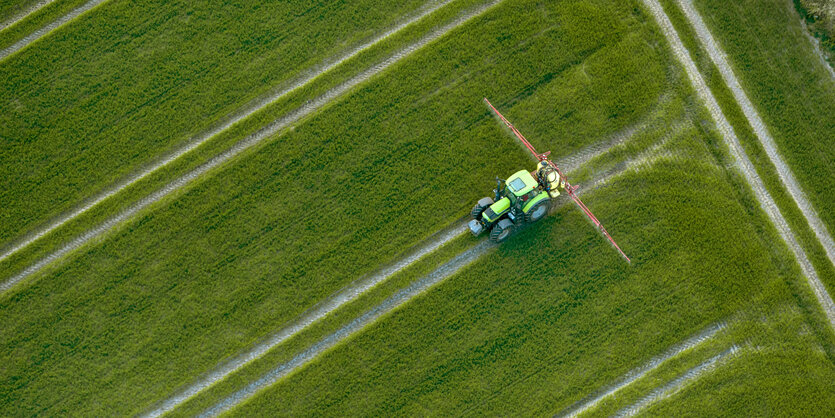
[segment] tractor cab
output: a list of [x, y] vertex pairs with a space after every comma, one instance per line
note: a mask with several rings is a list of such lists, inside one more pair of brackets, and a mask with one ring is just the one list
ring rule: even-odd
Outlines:
[[516, 227], [526, 223], [537, 221], [546, 215], [550, 205], [550, 196], [543, 186], [542, 182], [535, 178], [533, 173], [521, 169], [506, 180], [497, 179], [497, 187], [494, 191], [496, 197], [480, 199], [472, 211], [473, 220], [468, 224], [471, 231], [474, 235], [479, 235], [482, 231], [491, 230], [491, 240], [500, 242], [509, 236]]

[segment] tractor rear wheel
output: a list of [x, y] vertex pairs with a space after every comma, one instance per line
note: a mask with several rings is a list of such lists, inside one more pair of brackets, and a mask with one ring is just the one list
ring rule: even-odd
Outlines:
[[481, 220], [482, 215], [484, 211], [488, 208], [494, 203], [493, 199], [489, 198], [490, 197], [486, 197], [479, 200], [475, 205], [471, 211], [471, 216], [476, 220]]
[[514, 226], [512, 222], [500, 222], [496, 225], [495, 225], [491, 231], [489, 239], [497, 243], [500, 243], [507, 239], [513, 232]]
[[543, 218], [547, 214], [550, 207], [550, 199], [545, 198], [532, 206], [528, 211], [525, 216], [526, 222], [530, 223], [535, 222]]

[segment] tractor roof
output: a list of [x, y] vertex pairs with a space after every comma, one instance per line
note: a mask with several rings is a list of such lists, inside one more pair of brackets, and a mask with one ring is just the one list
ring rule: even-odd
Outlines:
[[528, 171], [524, 170], [520, 170], [507, 179], [506, 183], [510, 191], [517, 196], [522, 196], [537, 187], [538, 183]]

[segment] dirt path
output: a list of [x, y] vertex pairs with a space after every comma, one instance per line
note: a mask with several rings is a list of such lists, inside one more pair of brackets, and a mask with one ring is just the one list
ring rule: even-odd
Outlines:
[[669, 397], [682, 389], [688, 384], [700, 377], [704, 374], [713, 370], [729, 357], [738, 353], [741, 349], [737, 345], [733, 345], [732, 347], [689, 370], [679, 377], [665, 385], [655, 390], [634, 404], [623, 409], [615, 414], [616, 417], [624, 417], [637, 415], [641, 411], [648, 406], [656, 402]]
[[723, 113], [681, 41], [670, 20], [657, 0], [643, 0], [644, 4], [654, 17], [666, 38], [675, 57], [683, 66], [690, 81], [701, 100], [705, 105], [715, 121], [723, 140], [729, 148], [736, 162], [739, 169], [752, 189], [761, 206], [777, 229], [780, 235], [794, 254], [806, 278], [832, 327], [835, 328], [835, 305], [823, 285], [805, 253], [798, 243], [795, 236], [756, 172], [751, 162], [745, 154], [733, 129]]
[[677, 0], [689, 22], [695, 30], [698, 39], [718, 69], [724, 81], [728, 85], [769, 158], [776, 168], [781, 180], [809, 223], [824, 248], [831, 263], [835, 266], [835, 242], [802, 190], [791, 170], [779, 153], [776, 143], [768, 131], [763, 121], [741, 86], [726, 58], [726, 54], [722, 51], [693, 5], [691, 0]]
[[79, 206], [51, 221], [45, 226], [26, 235], [0, 253], [0, 261], [23, 249], [37, 240], [93, 208], [103, 201], [171, 163], [250, 116], [292, 92], [297, 90], [346, 61], [354, 57], [451, 2], [453, 0], [446, 0], [428, 4], [415, 14], [402, 20], [399, 24], [384, 33], [336, 58], [330, 58], [317, 67], [307, 71], [299, 77], [286, 83], [274, 91], [243, 106], [224, 118], [217, 125], [203, 133], [188, 140], [186, 145], [143, 168], [138, 172], [130, 175], [123, 180], [88, 199]]
[[502, 0], [497, 0], [464, 13], [452, 22], [434, 31], [420, 40], [395, 53], [376, 65], [269, 124], [260, 130], [240, 141], [229, 149], [131, 206], [81, 235], [59, 249], [46, 256], [0, 285], [0, 292], [4, 292], [16, 284], [40, 270], [49, 264], [117, 226], [135, 215], [139, 212], [192, 182], [214, 168], [228, 161], [242, 152], [260, 143], [316, 111], [345, 93], [435, 40], [443, 36], [453, 29], [482, 14], [500, 2]]
[[56, 0], [45, 0], [38, 2], [26, 9], [13, 16], [4, 22], [0, 23], [0, 31], [1, 31], [16, 24], [30, 15], [36, 12], [47, 5], [55, 1]]
[[0, 61], [24, 48], [52, 31], [69, 22], [86, 12], [103, 3], [108, 0], [91, 0], [51, 23], [25, 37], [16, 43], [0, 51]]
[[653, 358], [648, 362], [640, 367], [633, 369], [612, 385], [607, 386], [576, 403], [557, 415], [565, 417], [574, 417], [594, 408], [602, 400], [613, 395], [620, 390], [629, 385], [654, 370], [667, 361], [710, 340], [718, 333], [726, 328], [725, 323], [718, 323], [708, 327], [697, 334], [678, 344], [672, 347], [662, 354]]

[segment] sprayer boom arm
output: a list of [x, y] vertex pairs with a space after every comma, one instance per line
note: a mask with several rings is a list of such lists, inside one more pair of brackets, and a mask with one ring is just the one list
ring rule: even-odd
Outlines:
[[580, 200], [575, 191], [579, 186], [572, 186], [554, 162], [549, 159], [550, 151], [541, 154], [537, 152], [530, 142], [490, 103], [488, 99], [484, 98], [486, 103], [501, 120], [532, 154], [540, 162], [545, 161], [550, 166], [555, 169], [562, 179], [566, 179], [565, 184], [565, 188], [568, 194], [573, 200], [593, 223], [599, 231], [603, 233], [625, 259], [629, 262], [630, 258], [624, 253], [599, 221], [585, 204]]

